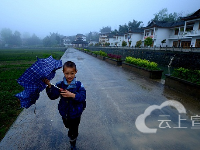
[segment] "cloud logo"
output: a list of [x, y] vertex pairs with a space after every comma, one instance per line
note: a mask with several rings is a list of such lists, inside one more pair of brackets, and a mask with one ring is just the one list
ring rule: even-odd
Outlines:
[[162, 108], [167, 106], [171, 106], [175, 107], [178, 111], [180, 113], [186, 113], [186, 109], [185, 108], [180, 102], [173, 100], [169, 100], [164, 102], [160, 105], [161, 106], [155, 105], [150, 106], [145, 110], [144, 114], [139, 115], [136, 120], [135, 123], [136, 127], [140, 132], [147, 133], [156, 133], [157, 131], [157, 129], [155, 128], [148, 128], [145, 123], [145, 121], [146, 117], [150, 115], [152, 111], [156, 110], [157, 109], [162, 109]]

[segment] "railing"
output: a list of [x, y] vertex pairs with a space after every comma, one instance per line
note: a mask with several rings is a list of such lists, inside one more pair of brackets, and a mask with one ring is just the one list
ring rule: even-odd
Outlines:
[[199, 54], [200, 50], [200, 47], [183, 48], [181, 47], [140, 47], [142, 48], [134, 47], [130, 47], [126, 46], [126, 47], [117, 46], [113, 46], [103, 47], [104, 46], [100, 47], [97, 47], [93, 46], [94, 48], [98, 48], [113, 49], [117, 49], [119, 50], [128, 49], [126, 50], [130, 49], [128, 50], [133, 49], [134, 51], [134, 49], [138, 50], [142, 49], [140, 50], [145, 50], [160, 51], [170, 51], [185, 52], [198, 52]]
[[185, 36], [196, 35], [200, 35], [200, 30], [190, 30], [192, 31], [187, 31], [185, 32]]

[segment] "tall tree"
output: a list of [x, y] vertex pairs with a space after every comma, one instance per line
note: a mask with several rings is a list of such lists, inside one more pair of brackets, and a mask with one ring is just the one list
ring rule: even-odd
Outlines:
[[118, 34], [118, 30], [116, 29], [110, 32], [113, 34], [116, 35]]
[[8, 28], [3, 28], [0, 33], [2, 39], [4, 44], [11, 44], [12, 32], [13, 31]]
[[131, 21], [129, 21], [128, 26], [129, 30], [133, 29], [134, 28], [141, 28], [143, 26], [143, 22], [141, 21], [137, 21], [133, 19], [132, 23]]
[[11, 43], [9, 43], [15, 46], [21, 46], [22, 43], [21, 34], [19, 31], [15, 31], [11, 38]]
[[128, 25], [124, 24], [126, 25], [119, 25], [119, 33], [122, 33], [123, 34], [128, 32], [129, 30]]
[[87, 34], [86, 35], [86, 40], [89, 41], [99, 41], [99, 33], [97, 32], [91, 32]]
[[50, 33], [50, 35], [45, 37], [43, 40], [43, 45], [46, 46], [58, 46], [62, 45], [62, 41], [61, 40], [63, 36], [57, 33]]
[[111, 31], [111, 27], [109, 26], [105, 27], [102, 27], [102, 29], [100, 29], [100, 32], [103, 33], [110, 33]]
[[153, 20], [158, 21], [170, 21], [168, 22], [173, 21], [180, 21], [182, 16], [184, 15], [181, 13], [175, 13], [177, 12], [172, 13], [168, 13], [168, 9], [166, 8], [163, 9], [158, 12], [159, 13], [154, 14], [154, 18], [149, 21], [148, 24], [150, 24]]
[[34, 34], [29, 38], [27, 40], [27, 45], [30, 46], [36, 46], [41, 44], [41, 39]]

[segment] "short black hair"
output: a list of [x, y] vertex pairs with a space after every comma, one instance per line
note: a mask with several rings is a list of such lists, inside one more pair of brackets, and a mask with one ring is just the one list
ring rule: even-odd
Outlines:
[[64, 69], [64, 67], [75, 68], [75, 69], [77, 72], [76, 65], [75, 63], [71, 61], [66, 61], [68, 62], [65, 62], [63, 66], [63, 71]]

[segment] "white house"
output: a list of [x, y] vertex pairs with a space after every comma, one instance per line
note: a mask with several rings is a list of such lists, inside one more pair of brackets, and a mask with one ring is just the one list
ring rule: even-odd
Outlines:
[[116, 46], [122, 46], [122, 42], [126, 39], [124, 39], [124, 34], [120, 34], [120, 33], [116, 35], [115, 34], [116, 40], [115, 44], [116, 42]]
[[189, 16], [181, 18], [183, 20], [175, 22], [159, 21], [153, 21], [147, 26], [141, 29], [142, 28], [136, 29], [132, 29], [129, 33], [125, 34], [121, 34], [113, 35], [109, 33], [101, 33], [98, 41], [104, 44], [109, 42], [111, 47], [112, 46], [122, 46], [122, 41], [126, 41], [127, 42], [127, 46], [129, 46], [129, 41], [132, 41], [130, 46], [135, 46], [137, 41], [142, 40], [142, 46], [144, 46], [144, 40], [148, 37], [152, 37], [153, 41], [152, 47], [180, 47], [187, 48], [192, 46], [193, 47], [200, 47], [200, 9], [193, 14]]
[[122, 42], [124, 39], [124, 34], [119, 34], [115, 35], [111, 33], [101, 33], [99, 37], [99, 42], [103, 45], [106, 43], [110, 43], [110, 46], [122, 46]]
[[[163, 47], [167, 46], [170, 47], [174, 46], [177, 47], [180, 43], [181, 33], [180, 35], [181, 27], [182, 29], [184, 25], [184, 21], [175, 22], [157, 21], [152, 21], [148, 26], [144, 28], [144, 33], [142, 41], [143, 41], [143, 47], [144, 45], [144, 41], [147, 37], [151, 37], [153, 40], [152, 48], [153, 47], [158, 47], [162, 46]], [[165, 40], [165, 43], [162, 43], [163, 40]], [[179, 40], [179, 44], [178, 42]]]
[[111, 33], [100, 33], [99, 36], [99, 41], [103, 46], [106, 42], [107, 44], [109, 40], [108, 38], [108, 35]]
[[116, 36], [113, 34], [109, 34], [108, 37], [108, 41], [110, 44], [110, 46], [116, 46], [116, 41], [117, 43]]
[[144, 31], [144, 29], [140, 28], [134, 28], [136, 29], [132, 29], [128, 32], [130, 33], [124, 34], [124, 39], [127, 43], [127, 46], [129, 46], [129, 41], [131, 41], [131, 43], [130, 47], [135, 46], [137, 41], [142, 40]]
[[86, 41], [86, 36], [82, 34], [77, 34], [76, 36], [76, 40], [79, 39], [83, 40], [81, 41]]
[[[148, 26], [144, 28], [144, 33], [142, 41], [143, 41], [143, 47], [144, 45], [144, 39], [148, 38], [146, 37], [150, 37], [153, 39], [153, 43], [152, 46], [156, 46], [157, 47], [161, 46], [166, 47], [164, 46], [173, 47], [180, 47], [187, 48], [192, 46], [193, 47], [200, 47], [200, 9], [193, 14], [187, 17], [183, 17], [182, 20], [183, 21], [175, 22], [156, 21], [152, 21]], [[162, 44], [161, 42], [164, 40], [166, 40], [166, 42]]]
[[63, 44], [64, 46], [71, 45], [71, 41], [69, 37], [68, 36], [64, 36], [62, 40], [63, 40]]
[[75, 47], [87, 47], [88, 46], [88, 42], [86, 40], [86, 36], [82, 34], [77, 34], [76, 36], [76, 40], [72, 42], [72, 45]]
[[183, 32], [184, 38], [188, 38], [189, 40], [182, 45], [191, 45], [193, 47], [200, 47], [200, 9], [198, 10], [193, 14], [187, 17], [184, 17], [181, 19], [185, 21], [184, 28], [184, 34]]

